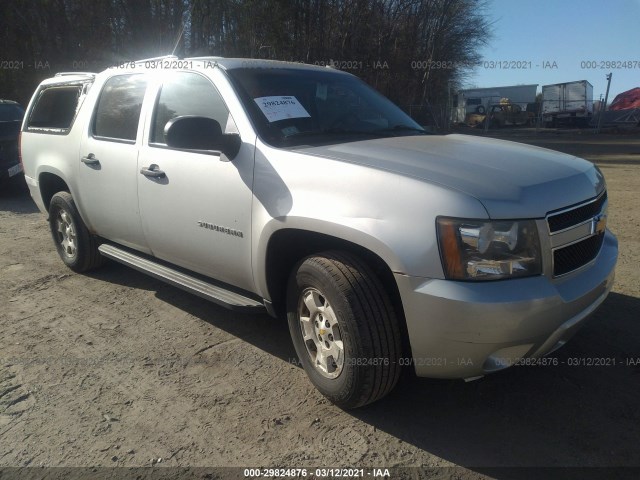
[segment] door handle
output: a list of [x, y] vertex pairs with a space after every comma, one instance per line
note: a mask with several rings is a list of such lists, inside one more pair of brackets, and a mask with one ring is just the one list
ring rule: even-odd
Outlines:
[[166, 176], [164, 171], [160, 170], [158, 166], [159, 165], [153, 164], [148, 167], [143, 167], [139, 172], [145, 176], [153, 178], [161, 178]]
[[81, 161], [87, 165], [96, 165], [100, 163], [93, 153], [89, 153], [86, 157], [81, 157]]

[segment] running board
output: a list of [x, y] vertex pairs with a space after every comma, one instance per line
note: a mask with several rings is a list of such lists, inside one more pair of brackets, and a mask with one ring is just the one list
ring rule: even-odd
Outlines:
[[258, 301], [207, 282], [164, 265], [135, 254], [110, 244], [101, 244], [98, 249], [101, 254], [106, 257], [133, 268], [172, 285], [232, 310], [258, 313], [265, 310], [265, 306]]

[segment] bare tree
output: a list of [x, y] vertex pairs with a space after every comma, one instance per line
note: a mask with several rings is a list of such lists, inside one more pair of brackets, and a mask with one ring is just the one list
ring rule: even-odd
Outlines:
[[[490, 24], [485, 15], [485, 6], [482, 0], [138, 0], [23, 0], [19, 2], [0, 2], [0, 40], [4, 46], [3, 59], [22, 60], [24, 68], [16, 71], [0, 71], [1, 96], [17, 98], [24, 102], [41, 79], [61, 70], [100, 70], [114, 63], [171, 53], [179, 38], [177, 53], [184, 56], [210, 55], [270, 58], [324, 65], [329, 63], [358, 75], [402, 106], [414, 105], [435, 107], [447, 104], [449, 89], [457, 84], [480, 59], [479, 51], [489, 38]], [[51, 70], [42, 67], [47, 61]]]

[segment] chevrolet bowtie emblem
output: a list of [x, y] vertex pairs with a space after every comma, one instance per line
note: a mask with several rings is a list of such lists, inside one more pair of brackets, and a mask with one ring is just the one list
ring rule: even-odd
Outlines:
[[605, 232], [606, 226], [607, 218], [606, 214], [602, 214], [602, 213], [592, 218], [591, 225], [591, 234], [600, 234]]

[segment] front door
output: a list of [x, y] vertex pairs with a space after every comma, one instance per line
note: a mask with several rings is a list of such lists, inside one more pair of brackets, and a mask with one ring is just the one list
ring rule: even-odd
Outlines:
[[[236, 133], [235, 125], [222, 97], [209, 78], [198, 73], [181, 71], [168, 73], [158, 94], [154, 110], [138, 161], [138, 190], [139, 204], [146, 241], [154, 256], [175, 264], [248, 290], [253, 288], [251, 268], [251, 212], [254, 147], [253, 143], [243, 143], [238, 155], [231, 161], [220, 153], [171, 149], [165, 144], [164, 129], [168, 121], [178, 116], [193, 115], [212, 118], [219, 122], [224, 133]], [[150, 176], [149, 170], [161, 171], [161, 176]]]

